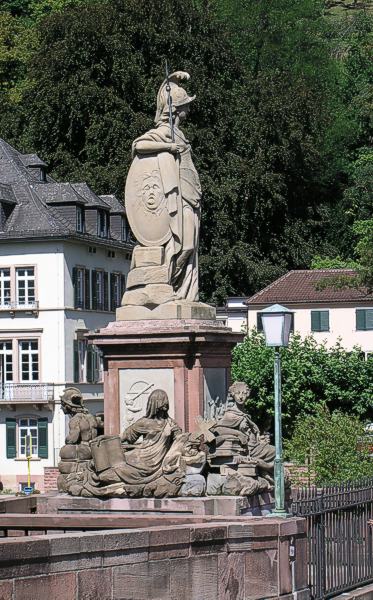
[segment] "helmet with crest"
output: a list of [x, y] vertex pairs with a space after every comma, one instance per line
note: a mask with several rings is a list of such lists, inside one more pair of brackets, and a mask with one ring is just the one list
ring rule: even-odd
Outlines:
[[[190, 75], [186, 72], [180, 71], [176, 71], [169, 76], [168, 80], [170, 87], [170, 93], [172, 100], [172, 109], [188, 104], [194, 100], [196, 96], [189, 96], [187, 92], [179, 85], [179, 81], [190, 79]], [[169, 115], [168, 95], [167, 86], [167, 79], [165, 79], [159, 89], [157, 97], [157, 110], [155, 118], [155, 122], [157, 123], [164, 117], [168, 117]]]

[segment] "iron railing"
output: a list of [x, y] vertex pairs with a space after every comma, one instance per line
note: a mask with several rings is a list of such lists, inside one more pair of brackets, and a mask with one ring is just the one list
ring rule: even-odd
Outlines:
[[327, 599], [367, 583], [373, 582], [372, 533], [368, 521], [373, 518], [373, 479], [366, 479], [356, 482], [351, 482], [340, 485], [320, 488], [301, 488], [295, 491], [292, 507], [292, 514], [307, 518], [308, 530], [308, 576], [313, 600]]
[[14, 402], [23, 403], [23, 402], [28, 403], [49, 402], [53, 400], [54, 396], [54, 385], [49, 383], [5, 383], [0, 385], [0, 403], [10, 403]]

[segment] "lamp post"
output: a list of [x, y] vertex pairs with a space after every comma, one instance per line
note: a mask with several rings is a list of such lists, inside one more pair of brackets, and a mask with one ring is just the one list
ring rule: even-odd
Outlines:
[[281, 392], [281, 359], [279, 349], [288, 345], [293, 313], [286, 308], [278, 304], [275, 304], [265, 309], [259, 313], [262, 319], [263, 329], [267, 346], [275, 348], [274, 367], [274, 389], [275, 411], [275, 451], [274, 470], [275, 492], [275, 508], [272, 514], [276, 516], [287, 516], [285, 508], [285, 496], [284, 473], [282, 449], [282, 433]]

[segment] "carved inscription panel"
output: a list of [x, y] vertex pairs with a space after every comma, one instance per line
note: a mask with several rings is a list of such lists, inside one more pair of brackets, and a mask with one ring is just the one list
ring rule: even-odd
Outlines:
[[173, 369], [120, 369], [119, 376], [120, 412], [121, 430], [132, 424], [141, 417], [145, 415], [147, 400], [152, 391], [156, 389], [163, 389], [168, 395], [170, 407], [169, 413], [171, 417], [174, 417], [174, 378]]

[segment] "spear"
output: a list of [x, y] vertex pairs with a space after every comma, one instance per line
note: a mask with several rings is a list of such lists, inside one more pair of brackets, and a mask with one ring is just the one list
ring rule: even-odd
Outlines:
[[171, 138], [173, 144], [175, 141], [174, 125], [173, 121], [172, 110], [172, 105], [171, 88], [169, 80], [169, 76], [168, 63], [166, 59], [165, 63], [166, 85], [166, 91], [168, 95], [167, 102], [168, 102], [169, 112], [169, 121], [171, 133]]

